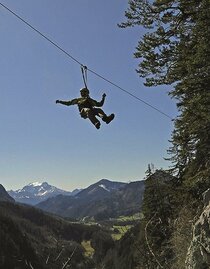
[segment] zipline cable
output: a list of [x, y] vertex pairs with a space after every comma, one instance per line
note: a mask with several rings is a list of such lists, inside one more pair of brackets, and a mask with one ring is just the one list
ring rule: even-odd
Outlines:
[[17, 18], [42, 37], [49, 42], [54, 46], [61, 51], [75, 62], [81, 66], [81, 68], [85, 67], [87, 72], [87, 70], [92, 73], [96, 76], [112, 85], [117, 88], [126, 93], [137, 100], [143, 103], [149, 107], [155, 110], [165, 116], [171, 120], [173, 120], [173, 118], [169, 115], [162, 111], [156, 107], [145, 101], [137, 96], [133, 94], [127, 90], [116, 84], [110, 80], [104, 77], [93, 70], [90, 69], [85, 66], [78, 60], [65, 50], [56, 43], [49, 38], [21, 17], [9, 8], [0, 2], [0, 5], [10, 13], [14, 15]]
[[49, 42], [65, 54], [69, 57], [74, 61], [80, 65], [82, 66], [82, 63], [81, 63], [75, 58], [63, 49], [57, 44], [49, 38], [34, 27], [25, 20], [10, 9], [6, 6], [0, 2], [0, 5], [16, 17], [29, 27], [40, 35]]
[[98, 74], [94, 71], [88, 68], [88, 71], [92, 72], [94, 74], [105, 81], [119, 89], [126, 93], [132, 97], [143, 103], [153, 109], [165, 116], [169, 118], [171, 120], [173, 120], [173, 118], [169, 115], [152, 105], [135, 95], [130, 92], [127, 90], [118, 85], [102, 76], [99, 74]]

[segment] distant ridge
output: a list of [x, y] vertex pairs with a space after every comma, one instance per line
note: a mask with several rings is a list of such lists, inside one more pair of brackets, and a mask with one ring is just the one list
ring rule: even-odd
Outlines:
[[0, 201], [12, 202], [16, 202], [15, 201], [7, 192], [3, 186], [3, 185], [0, 184]]
[[91, 201], [101, 199], [106, 197], [110, 195], [110, 193], [127, 185], [127, 183], [119, 182], [112, 181], [107, 179], [102, 179], [97, 182], [84, 189], [76, 195], [76, 197], [82, 199], [86, 199], [89, 201]]
[[144, 181], [139, 181], [128, 183], [119, 182], [115, 182], [105, 179], [103, 179], [91, 185], [74, 196], [59, 195], [55, 197], [49, 199], [36, 205], [39, 208], [45, 211], [53, 213], [59, 215], [63, 217], [81, 219], [88, 217], [90, 218], [92, 217], [98, 220], [108, 219], [112, 217], [116, 217], [121, 215], [125, 215], [134, 214], [140, 211], [144, 190]]

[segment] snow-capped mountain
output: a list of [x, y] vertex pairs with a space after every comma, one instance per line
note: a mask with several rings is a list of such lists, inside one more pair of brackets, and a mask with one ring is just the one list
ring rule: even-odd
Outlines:
[[55, 197], [49, 199], [36, 205], [36, 207], [49, 212], [65, 217], [78, 219], [82, 219], [86, 217], [94, 218], [98, 220], [107, 219], [111, 217], [116, 217], [122, 215], [127, 215], [136, 213], [140, 211], [141, 204], [144, 191], [145, 183], [144, 181], [139, 181], [128, 183], [111, 181], [106, 179], [102, 179], [79, 192], [78, 194], [73, 197], [63, 195], [59, 195]]
[[34, 205], [43, 201], [44, 201], [49, 198], [54, 197], [60, 194], [72, 196], [76, 195], [80, 190], [75, 190], [71, 192], [60, 189], [54, 186], [50, 185], [46, 182], [41, 182], [43, 183], [38, 182], [34, 182], [25, 186], [21, 189], [19, 189], [15, 191], [12, 190], [8, 191], [9, 195], [15, 199], [15, 201], [32, 205]]

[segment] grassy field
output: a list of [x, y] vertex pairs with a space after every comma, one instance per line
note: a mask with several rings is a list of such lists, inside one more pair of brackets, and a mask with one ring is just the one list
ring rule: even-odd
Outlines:
[[115, 240], [117, 240], [121, 239], [121, 237], [134, 225], [123, 225], [125, 226], [114, 225], [112, 231], [113, 231], [111, 235], [113, 236], [111, 237]]
[[90, 241], [82, 241], [81, 245], [85, 248], [85, 256], [90, 257], [92, 257], [94, 253], [94, 250], [91, 246]]
[[136, 213], [136, 214], [129, 216], [121, 216], [114, 220], [119, 221], [125, 222], [128, 221], [134, 221], [141, 220], [143, 218], [143, 214], [141, 213]]
[[111, 232], [112, 238], [115, 240], [119, 240], [129, 229], [135, 225], [135, 223], [136, 223], [142, 219], [143, 219], [143, 214], [139, 213], [136, 214], [131, 216], [121, 216], [111, 221], [116, 224], [114, 224], [112, 225]]
[[[121, 216], [117, 218], [111, 218], [108, 220], [103, 221], [99, 222], [95, 222], [93, 218], [86, 218], [79, 222], [88, 225], [96, 225], [106, 229], [106, 230], [110, 231], [111, 235], [114, 240], [118, 240], [132, 227], [142, 219], [143, 219], [143, 214], [141, 213], [136, 213], [136, 214], [129, 216]], [[86, 256], [89, 256], [93, 255], [94, 251], [90, 244], [90, 241], [83, 241], [82, 244], [86, 251]]]

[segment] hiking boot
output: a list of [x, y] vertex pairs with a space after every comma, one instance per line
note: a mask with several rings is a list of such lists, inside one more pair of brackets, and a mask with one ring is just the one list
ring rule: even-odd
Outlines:
[[100, 129], [100, 122], [96, 122], [95, 125], [96, 128], [99, 129]]
[[115, 115], [113, 114], [112, 114], [108, 116], [107, 117], [105, 120], [106, 123], [108, 124], [114, 119]]

